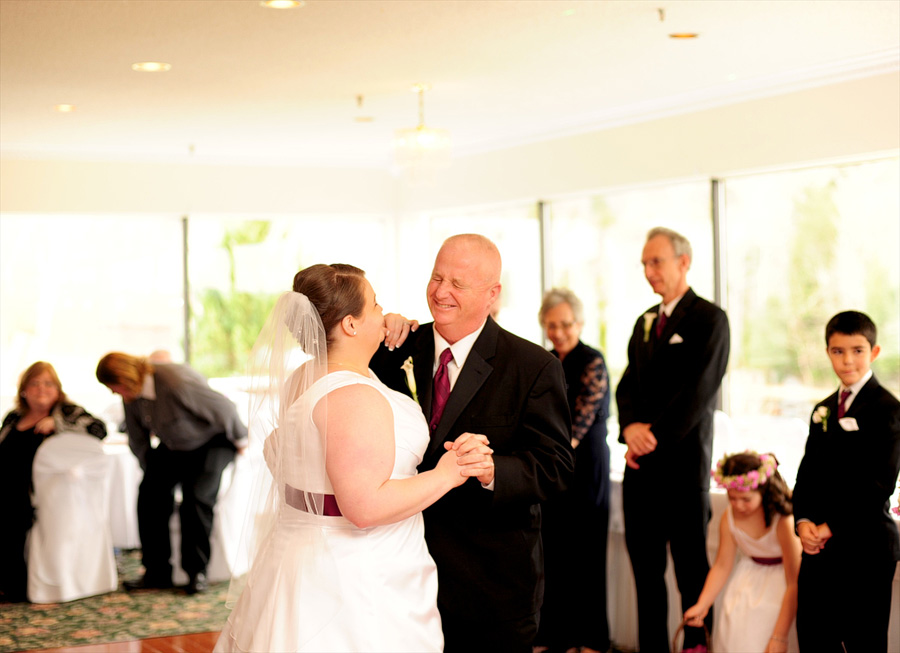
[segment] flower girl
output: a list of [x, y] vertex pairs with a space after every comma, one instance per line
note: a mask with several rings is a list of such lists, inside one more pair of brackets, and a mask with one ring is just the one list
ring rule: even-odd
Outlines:
[[[720, 541], [716, 560], [708, 575], [697, 603], [685, 612], [685, 621], [688, 626], [700, 626], [723, 586], [729, 582], [715, 614], [712, 648], [716, 653], [752, 651], [779, 653], [798, 650], [795, 622], [797, 606], [797, 581], [801, 555], [801, 545], [794, 532], [790, 490], [777, 470], [777, 460], [773, 454], [759, 454], [749, 451], [739, 454], [727, 455], [719, 462], [713, 476], [719, 486], [727, 490], [730, 505], [720, 522]], [[742, 553], [735, 565], [737, 549]]]

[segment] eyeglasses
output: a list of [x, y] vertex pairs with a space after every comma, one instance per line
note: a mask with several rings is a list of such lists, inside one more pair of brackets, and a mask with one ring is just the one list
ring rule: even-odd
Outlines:
[[573, 328], [576, 324], [576, 322], [563, 322], [559, 323], [554, 322], [550, 323], [546, 323], [544, 326], [547, 331], [553, 331], [560, 330], [567, 331]]
[[26, 388], [32, 389], [43, 388], [56, 388], [56, 384], [52, 381], [48, 380], [31, 380], [26, 384]]
[[654, 257], [646, 260], [642, 260], [640, 264], [643, 269], [649, 267], [652, 269], [657, 269], [661, 267], [664, 262], [675, 257]]

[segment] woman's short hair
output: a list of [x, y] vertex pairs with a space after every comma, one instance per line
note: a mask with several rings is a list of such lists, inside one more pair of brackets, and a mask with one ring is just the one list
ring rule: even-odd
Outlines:
[[360, 317], [365, 307], [365, 293], [363, 281], [365, 273], [362, 269], [346, 264], [317, 264], [300, 270], [295, 276], [293, 282], [293, 290], [306, 296], [318, 312], [324, 328], [327, 344], [331, 345], [333, 341], [333, 331], [343, 318], [349, 315]]
[[[766, 527], [770, 527], [775, 512], [785, 515], [792, 515], [792, 493], [786, 482], [776, 469], [766, 483], [760, 486], [757, 490], [761, 493]], [[748, 452], [736, 454], [727, 457], [723, 464], [722, 473], [727, 476], [734, 476], [744, 474], [758, 469], [763, 465], [758, 453]]]
[[112, 352], [107, 354], [100, 360], [96, 372], [97, 379], [108, 387], [114, 384], [125, 386], [131, 393], [138, 394], [142, 391], [145, 375], [153, 372], [153, 366], [145, 357], [138, 357], [119, 352]]
[[19, 413], [23, 413], [30, 409], [25, 395], [25, 390], [28, 384], [35, 378], [43, 373], [48, 373], [56, 387], [59, 395], [58, 404], [68, 401], [62, 387], [61, 382], [54, 368], [50, 363], [42, 361], [37, 361], [27, 368], [21, 375], [18, 386], [16, 401], [16, 407]]
[[545, 293], [539, 311], [539, 323], [543, 326], [545, 316], [550, 310], [563, 303], [567, 303], [571, 307], [576, 323], [584, 323], [583, 305], [574, 292], [566, 288], [553, 288]]

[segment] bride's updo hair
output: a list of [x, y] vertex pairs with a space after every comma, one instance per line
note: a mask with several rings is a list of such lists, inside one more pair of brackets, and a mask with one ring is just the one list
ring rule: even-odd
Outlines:
[[322, 322], [326, 335], [327, 345], [331, 345], [333, 340], [332, 335], [334, 327], [347, 315], [358, 317], [362, 314], [365, 304], [364, 287], [362, 281], [366, 276], [363, 270], [348, 264], [317, 264], [299, 271], [295, 276], [293, 282], [293, 290], [306, 296], [316, 309]]

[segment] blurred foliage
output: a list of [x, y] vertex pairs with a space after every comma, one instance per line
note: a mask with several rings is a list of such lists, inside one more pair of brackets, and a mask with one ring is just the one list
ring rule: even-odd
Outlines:
[[244, 221], [234, 228], [226, 230], [220, 246], [227, 251], [229, 266], [228, 275], [229, 283], [227, 289], [207, 288], [197, 291], [195, 296], [199, 302], [192, 316], [192, 337], [191, 364], [207, 377], [224, 377], [244, 374], [250, 351], [279, 293], [267, 293], [238, 291], [236, 287], [237, 270], [235, 252], [236, 247], [264, 242], [270, 233], [271, 225], [268, 221]]
[[[839, 263], [846, 267], [848, 262], [839, 260], [839, 226], [841, 217], [834, 199], [836, 184], [832, 182], [822, 186], [805, 188], [794, 202], [788, 269], [784, 292], [767, 297], [762, 311], [747, 311], [742, 365], [764, 370], [770, 382], [779, 383], [795, 379], [807, 386], [829, 386], [837, 382], [825, 351], [824, 332], [828, 320], [838, 312], [850, 309], [863, 310], [875, 321], [882, 341], [883, 326], [894, 324], [897, 319], [896, 311], [900, 298], [882, 263], [873, 257], [858, 261], [865, 274], [865, 307], [847, 306], [839, 291]], [[875, 365], [889, 385], [896, 385], [900, 369], [900, 356], [893, 354], [879, 359]], [[758, 252], [750, 251], [744, 259], [747, 278], [756, 278], [760, 265]]]

